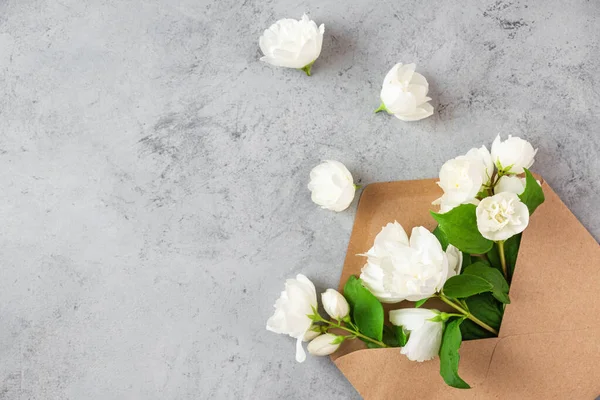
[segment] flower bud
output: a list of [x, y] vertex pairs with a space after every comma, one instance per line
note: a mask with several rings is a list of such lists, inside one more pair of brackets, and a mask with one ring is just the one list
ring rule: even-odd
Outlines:
[[337, 320], [342, 320], [348, 316], [349, 312], [349, 305], [345, 298], [339, 292], [335, 290], [330, 288], [325, 291], [322, 295], [322, 300], [323, 306], [328, 315]]
[[339, 348], [340, 344], [344, 341], [345, 337], [336, 335], [329, 333], [321, 335], [314, 339], [308, 344], [307, 349], [310, 354], [318, 356], [324, 356], [329, 355], [333, 353]]
[[313, 328], [311, 328], [304, 334], [303, 339], [304, 342], [310, 341], [312, 340], [321, 334], [320, 330], [315, 331]]

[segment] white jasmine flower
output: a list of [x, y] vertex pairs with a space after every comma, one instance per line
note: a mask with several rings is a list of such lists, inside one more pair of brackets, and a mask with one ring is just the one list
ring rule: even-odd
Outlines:
[[438, 355], [441, 344], [444, 324], [441, 320], [435, 322], [430, 320], [435, 319], [439, 313], [437, 310], [431, 310], [419, 308], [403, 309], [390, 311], [389, 316], [391, 323], [397, 326], [401, 326], [410, 333], [408, 341], [401, 351], [409, 360], [421, 362], [433, 359]]
[[432, 203], [440, 205], [440, 212], [444, 213], [461, 204], [477, 204], [478, 200], [476, 198], [477, 194], [489, 184], [494, 171], [494, 167], [490, 153], [484, 145], [480, 148], [474, 148], [470, 150], [463, 156], [459, 156], [444, 163], [440, 171], [438, 185], [443, 189], [444, 194]]
[[301, 69], [307, 73], [310, 77], [310, 70], [312, 65], [321, 53], [324, 30], [324, 26], [322, 23], [318, 29], [315, 22], [310, 20], [305, 13], [300, 20], [288, 19], [279, 20], [264, 32], [259, 41], [260, 48], [264, 55], [260, 60], [272, 65], [284, 67]]
[[435, 236], [423, 227], [415, 227], [412, 231], [410, 241], [402, 226], [397, 222], [387, 224], [375, 238], [374, 246], [366, 253], [367, 263], [362, 269], [361, 276], [365, 286], [383, 303], [396, 303], [403, 300], [416, 301], [429, 297], [440, 290], [449, 277], [455, 275], [460, 268], [457, 264], [461, 257], [455, 257], [454, 253], [451, 266], [449, 262], [448, 256]]
[[493, 196], [484, 198], [479, 204], [476, 209], [477, 225], [480, 232], [485, 238], [495, 241], [503, 241], [525, 230], [529, 221], [529, 212], [527, 206], [521, 202], [517, 194], [509, 192], [502, 192]]
[[330, 355], [336, 351], [345, 338], [344, 336], [340, 336], [329, 333], [327, 333], [319, 336], [312, 340], [308, 345], [307, 350], [311, 355], [322, 356]]
[[310, 175], [310, 181], [307, 188], [312, 192], [312, 201], [319, 205], [323, 208], [339, 212], [344, 210], [349, 207], [354, 197], [356, 188], [354, 184], [352, 175], [344, 165], [337, 161], [328, 160], [318, 165], [311, 170]]
[[415, 72], [416, 65], [398, 63], [388, 72], [384, 80], [380, 96], [382, 104], [376, 112], [384, 110], [400, 119], [404, 121], [416, 121], [433, 115], [433, 108], [428, 102], [432, 99], [427, 97], [428, 89], [428, 83], [424, 76]]
[[321, 294], [323, 306], [328, 315], [333, 318], [339, 321], [347, 317], [349, 313], [349, 305], [347, 301], [342, 294], [335, 290], [330, 288]]
[[302, 346], [302, 342], [305, 336], [312, 326], [312, 321], [308, 316], [313, 314], [313, 308], [316, 309], [318, 305], [315, 287], [311, 281], [304, 275], [298, 274], [296, 279], [287, 279], [285, 285], [285, 289], [281, 294], [274, 306], [276, 310], [267, 322], [266, 330], [281, 334], [286, 334], [296, 339], [296, 360], [301, 363], [307, 358]]
[[520, 174], [524, 172], [524, 168], [529, 169], [534, 162], [534, 157], [537, 152], [529, 142], [518, 137], [513, 137], [509, 135], [507, 140], [502, 142], [499, 134], [492, 144], [491, 154], [492, 159], [499, 171], [505, 174]]

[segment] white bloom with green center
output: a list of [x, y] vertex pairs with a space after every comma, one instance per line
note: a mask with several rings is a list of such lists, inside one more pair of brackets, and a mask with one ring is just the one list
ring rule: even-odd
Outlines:
[[518, 137], [513, 137], [509, 135], [507, 140], [502, 141], [499, 134], [492, 143], [491, 152], [492, 159], [501, 174], [520, 174], [524, 172], [524, 168], [529, 169], [534, 162], [534, 158], [537, 152], [529, 142]]
[[527, 207], [519, 198], [517, 194], [510, 192], [502, 192], [493, 196], [484, 198], [477, 207], [476, 212], [478, 230], [485, 238], [495, 241], [503, 241], [525, 230], [529, 222], [529, 211]]

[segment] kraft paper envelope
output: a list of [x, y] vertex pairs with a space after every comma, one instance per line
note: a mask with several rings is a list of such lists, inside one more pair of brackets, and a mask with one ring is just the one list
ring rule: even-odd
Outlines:
[[[498, 338], [464, 341], [460, 349], [459, 375], [473, 388], [457, 389], [446, 386], [439, 374], [439, 359], [421, 363], [409, 361], [398, 348], [368, 349], [359, 340], [347, 341], [331, 359], [366, 400], [394, 399], [595, 399], [600, 393], [600, 246], [547, 184], [542, 183], [546, 201], [535, 211], [523, 236], [510, 292], [511, 304], [506, 307]], [[429, 213], [432, 201], [441, 195], [434, 179], [371, 184], [366, 187], [360, 200], [340, 283], [340, 290], [350, 275], [359, 275], [366, 259], [355, 255], [368, 251], [376, 235], [386, 223], [396, 220], [410, 233], [412, 227], [421, 225], [431, 230], [437, 225]], [[389, 308], [413, 307], [413, 303], [403, 302], [386, 308], [386, 319]], [[430, 300], [426, 307], [444, 308]]]

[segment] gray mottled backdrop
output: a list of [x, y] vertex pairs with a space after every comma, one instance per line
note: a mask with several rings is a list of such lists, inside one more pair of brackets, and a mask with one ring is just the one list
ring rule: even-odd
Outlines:
[[[340, 159], [362, 183], [434, 177], [444, 161], [483, 143], [489, 145], [497, 133], [520, 135], [540, 147], [534, 170], [541, 173], [593, 235], [599, 239], [600, 153], [600, 4], [596, 1], [413, 1], [133, 0], [0, 0], [0, 399], [312, 399], [355, 399], [360, 397], [327, 358], [294, 362], [294, 340], [265, 331], [265, 324], [285, 279], [301, 272], [313, 279], [320, 290], [337, 285], [357, 202], [344, 213], [325, 212], [312, 204], [306, 187], [309, 170], [322, 159]], [[258, 37], [275, 19], [300, 16], [305, 11], [326, 29], [322, 52], [309, 79], [299, 71], [274, 68], [259, 62]], [[415, 62], [430, 82], [435, 115], [418, 123], [405, 123], [383, 114], [373, 115], [384, 73], [396, 62]]]

